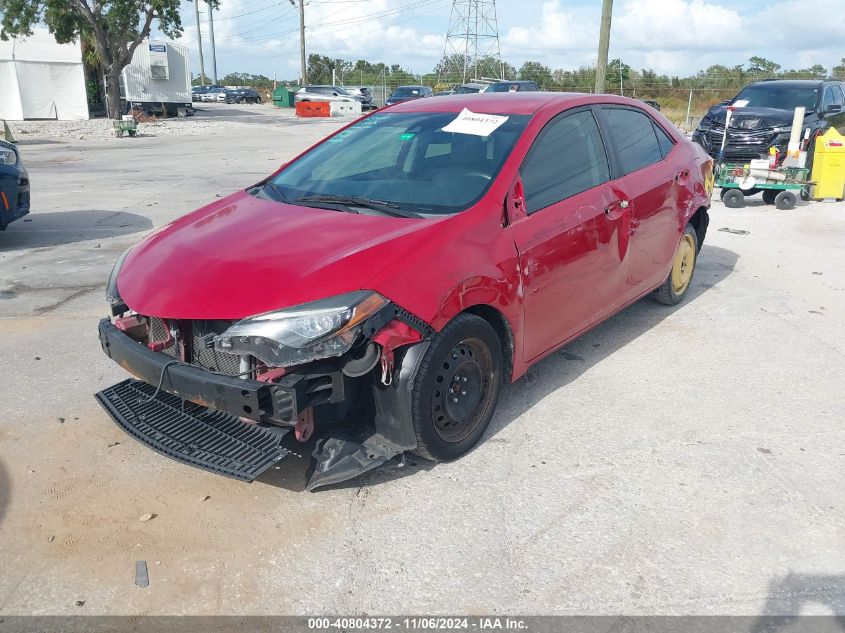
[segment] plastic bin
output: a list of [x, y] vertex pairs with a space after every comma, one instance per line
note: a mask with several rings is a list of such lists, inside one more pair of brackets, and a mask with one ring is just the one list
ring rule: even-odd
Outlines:
[[816, 139], [811, 180], [816, 183], [813, 188], [812, 197], [817, 200], [828, 199], [840, 200], [845, 198], [845, 138], [836, 129], [832, 128]]

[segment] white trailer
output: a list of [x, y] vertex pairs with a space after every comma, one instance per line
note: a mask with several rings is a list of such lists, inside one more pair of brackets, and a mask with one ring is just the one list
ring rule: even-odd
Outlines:
[[124, 68], [121, 77], [121, 98], [126, 109], [139, 108], [151, 113], [165, 113], [171, 116], [188, 116], [193, 115], [189, 58], [188, 48], [168, 41], [155, 41], [145, 40], [136, 48], [131, 63]]

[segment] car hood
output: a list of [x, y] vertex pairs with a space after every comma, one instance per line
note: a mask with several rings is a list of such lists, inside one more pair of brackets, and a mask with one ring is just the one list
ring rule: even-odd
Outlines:
[[[760, 129], [764, 128], [781, 127], [791, 127], [794, 115], [794, 110], [767, 108], [744, 107], [740, 108], [735, 108], [732, 117], [732, 121], [736, 121], [748, 118], [757, 118], [761, 119], [761, 124]], [[708, 112], [707, 117], [712, 122], [724, 125], [727, 109], [727, 105], [719, 105], [714, 107]], [[814, 116], [814, 112], [807, 112], [805, 115], [805, 120], [810, 116]]]
[[392, 265], [397, 275], [406, 273], [399, 264], [404, 255], [421, 246], [446, 227], [449, 218], [438, 220], [408, 219], [347, 213], [278, 203], [239, 192], [183, 217], [149, 235], [130, 251], [117, 277], [118, 291], [128, 307], [141, 314], [177, 319], [238, 319], [368, 287], [368, 282]]

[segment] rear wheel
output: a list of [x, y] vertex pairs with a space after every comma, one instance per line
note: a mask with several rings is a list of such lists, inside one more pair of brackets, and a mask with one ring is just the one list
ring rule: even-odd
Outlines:
[[722, 199], [725, 205], [729, 208], [740, 208], [744, 206], [745, 202], [743, 193], [738, 189], [729, 189], [722, 195]]
[[768, 189], [763, 191], [763, 195], [762, 196], [763, 200], [767, 205], [771, 205], [775, 204], [775, 199], [779, 191], [775, 190]]
[[654, 296], [655, 300], [664, 305], [676, 305], [682, 300], [690, 287], [697, 260], [698, 244], [696, 230], [688, 223], [677, 248], [670, 273], [664, 284], [656, 290]]
[[434, 337], [422, 360], [413, 385], [412, 404], [412, 417], [417, 440], [416, 453], [425, 458], [437, 461], [453, 460], [468, 452], [481, 438], [492, 417], [500, 391], [503, 367], [501, 345], [495, 330], [483, 318], [467, 313], [459, 315]]

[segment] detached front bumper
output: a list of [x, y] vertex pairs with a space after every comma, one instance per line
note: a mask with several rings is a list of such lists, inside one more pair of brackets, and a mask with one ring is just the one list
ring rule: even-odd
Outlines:
[[141, 343], [134, 340], [113, 325], [107, 317], [99, 322], [99, 337], [104, 353], [126, 370], [141, 380], [153, 386], [161, 385], [160, 390], [199, 405], [257, 421], [272, 421], [285, 425], [294, 425], [300, 413], [310, 407], [321, 404], [334, 404], [344, 400], [344, 379], [340, 371], [312, 374], [289, 374], [282, 377], [278, 383], [270, 383], [224, 375], [176, 360], [164, 354], [151, 351]]

